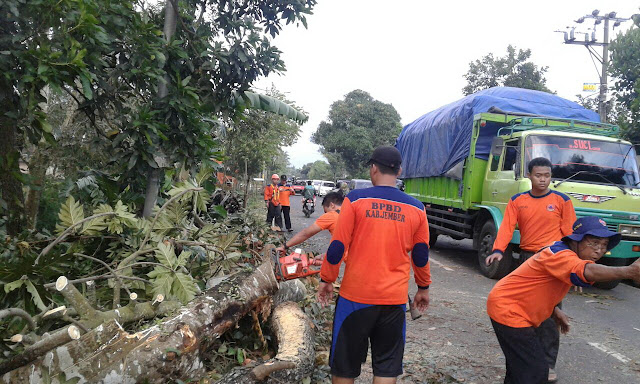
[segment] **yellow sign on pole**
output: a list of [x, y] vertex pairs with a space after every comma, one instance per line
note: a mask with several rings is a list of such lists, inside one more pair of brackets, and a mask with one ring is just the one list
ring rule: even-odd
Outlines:
[[598, 91], [598, 88], [599, 84], [597, 83], [583, 83], [583, 92], [594, 92]]

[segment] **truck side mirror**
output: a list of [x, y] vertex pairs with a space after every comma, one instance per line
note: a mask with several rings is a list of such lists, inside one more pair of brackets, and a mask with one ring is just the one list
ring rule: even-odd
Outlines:
[[504, 147], [504, 139], [501, 137], [495, 137], [492, 139], [491, 150], [491, 155], [493, 156], [497, 156], [497, 157], [501, 156], [503, 147]]

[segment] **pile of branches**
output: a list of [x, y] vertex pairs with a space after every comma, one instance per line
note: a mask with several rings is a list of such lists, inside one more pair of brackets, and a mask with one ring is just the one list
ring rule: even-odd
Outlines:
[[[65, 382], [74, 376], [91, 382], [104, 380], [107, 374], [117, 374], [121, 382], [160, 381], [172, 378], [181, 380], [203, 374], [206, 369], [197, 355], [247, 313], [264, 322], [271, 312], [271, 298], [278, 289], [270, 258], [264, 256], [262, 245], [273, 239], [260, 218], [247, 213], [242, 215], [210, 214], [213, 197], [201, 185], [212, 175], [204, 171], [192, 179], [174, 186], [168, 193], [169, 197], [150, 219], [136, 217], [134, 208], [119, 201], [112, 205], [85, 206], [70, 196], [60, 209], [56, 235], [35, 232], [15, 238], [5, 237], [0, 246], [0, 281], [5, 287], [0, 293], [0, 337], [4, 340], [0, 362], [0, 377], [11, 382], [20, 382], [36, 374], [45, 382]], [[293, 370], [297, 376], [309, 369]], [[125, 357], [129, 364], [115, 364]], [[268, 376], [272, 370], [263, 368], [262, 372]], [[291, 364], [276, 369], [292, 369]], [[247, 377], [255, 378], [252, 370]], [[288, 314], [296, 311], [289, 307]]]

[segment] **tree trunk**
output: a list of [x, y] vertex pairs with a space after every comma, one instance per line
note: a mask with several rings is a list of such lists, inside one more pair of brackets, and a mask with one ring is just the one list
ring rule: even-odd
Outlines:
[[311, 322], [307, 315], [301, 310], [297, 303], [291, 302], [285, 302], [275, 308], [270, 323], [277, 342], [277, 355], [272, 359], [262, 364], [251, 367], [242, 367], [236, 368], [222, 378], [217, 384], [241, 384], [268, 383], [272, 384], [289, 383], [299, 383], [303, 379], [310, 376], [314, 368], [315, 357], [314, 336], [311, 326]]
[[0, 194], [0, 198], [6, 202], [8, 214], [8, 220], [6, 224], [7, 234], [11, 236], [17, 235], [24, 227], [24, 197], [21, 181], [15, 177], [20, 174], [19, 162], [20, 156], [18, 145], [18, 134], [15, 120], [5, 115], [5, 112], [13, 111], [17, 111], [12, 102], [12, 89], [8, 88], [6, 82], [0, 81]]
[[[161, 169], [150, 169], [147, 175], [147, 186], [143, 211], [143, 217], [150, 217], [156, 204], [159, 190], [159, 186]], [[167, 0], [165, 6], [165, 18], [163, 30], [166, 42], [169, 43], [175, 33], [178, 16], [177, 1]], [[168, 94], [168, 84], [170, 83], [170, 79], [168, 75], [164, 75], [164, 81], [160, 81], [158, 85], [158, 99], [164, 99]], [[173, 8], [175, 4], [177, 8]]]
[[242, 317], [254, 309], [263, 312], [270, 311], [270, 297], [278, 289], [271, 262], [267, 261], [252, 272], [245, 272], [235, 275], [178, 310], [178, 314], [159, 324], [133, 334], [128, 333], [119, 327], [117, 320], [113, 320], [119, 330], [110, 338], [115, 326], [109, 322], [100, 326], [84, 335], [78, 340], [65, 344], [46, 354], [30, 365], [21, 367], [1, 377], [9, 383], [33, 382], [29, 378], [41, 379], [45, 371], [52, 379], [51, 383], [59, 383], [78, 376], [78, 383], [162, 383], [202, 376], [206, 373], [199, 352], [207, 350], [219, 336], [232, 327]]
[[38, 210], [44, 184], [48, 162], [47, 156], [43, 155], [40, 146], [36, 145], [34, 149], [34, 153], [29, 163], [30, 187], [27, 196], [25, 207], [26, 224], [30, 230], [36, 228]]

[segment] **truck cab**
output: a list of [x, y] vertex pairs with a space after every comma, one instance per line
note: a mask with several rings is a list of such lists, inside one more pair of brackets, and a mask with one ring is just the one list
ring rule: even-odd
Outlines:
[[[628, 265], [640, 255], [640, 177], [633, 144], [617, 138], [617, 127], [601, 124], [590, 124], [583, 122], [573, 122], [551, 121], [529, 117], [516, 120], [511, 126], [499, 129], [497, 136], [493, 139], [482, 190], [481, 206], [493, 208], [492, 218], [498, 228], [507, 203], [514, 194], [527, 191], [531, 188], [527, 166], [530, 160], [537, 157], [545, 157], [553, 163], [551, 188], [570, 196], [578, 218], [586, 216], [598, 216], [606, 222], [610, 230], [622, 233], [623, 239], [619, 245], [603, 257], [601, 263], [615, 266]], [[516, 251], [519, 244], [519, 233], [516, 229], [512, 241], [512, 246]], [[507, 271], [512, 268], [504, 265], [493, 268]], [[617, 283], [604, 284], [608, 289]], [[485, 258], [490, 250], [484, 249]]]

